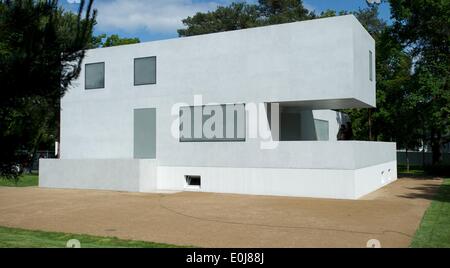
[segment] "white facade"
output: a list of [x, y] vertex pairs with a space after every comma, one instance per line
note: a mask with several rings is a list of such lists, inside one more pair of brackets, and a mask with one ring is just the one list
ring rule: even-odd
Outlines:
[[[254, 194], [342, 198], [358, 198], [396, 179], [396, 163], [395, 144], [353, 141], [336, 141], [337, 131], [344, 122], [341, 114], [329, 109], [375, 107], [375, 63], [369, 55], [375, 58], [375, 42], [353, 15], [190, 37], [109, 48], [88, 50], [84, 64], [104, 62], [104, 88], [86, 90], [84, 68], [80, 77], [62, 99], [60, 160], [41, 160], [40, 186], [49, 187], [101, 189], [149, 192], [159, 190], [192, 190], [186, 184], [186, 176], [201, 176], [201, 186], [195, 189], [201, 191]], [[245, 104], [246, 109], [257, 103], [273, 107], [280, 107], [278, 114], [272, 111], [272, 120], [258, 120], [259, 126], [274, 129], [280, 126], [281, 136], [273, 134], [270, 138], [252, 135], [252, 120], [247, 109], [245, 124], [245, 139], [241, 141], [223, 141], [181, 142], [173, 130], [180, 111], [177, 105], [194, 106], [199, 95], [203, 104]], [[136, 159], [136, 110], [152, 108], [156, 111], [154, 149], [155, 155], [152, 160]], [[135, 58], [156, 57], [156, 83], [137, 86], [133, 83]], [[320, 120], [328, 125], [327, 141], [318, 141], [320, 135], [314, 131], [314, 120]], [[287, 125], [282, 116], [289, 112], [294, 114]], [[272, 140], [276, 145], [266, 149], [263, 144]], [[283, 136], [287, 131], [294, 132], [294, 139]]]

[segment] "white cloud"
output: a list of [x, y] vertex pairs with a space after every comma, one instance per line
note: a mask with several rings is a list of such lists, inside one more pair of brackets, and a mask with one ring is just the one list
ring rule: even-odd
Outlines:
[[67, 3], [72, 4], [78, 4], [82, 1], [80, 0], [67, 0]]
[[[97, 0], [95, 6], [98, 10], [97, 29], [103, 31], [119, 30], [132, 32], [142, 28], [154, 32], [163, 33], [174, 32], [178, 29], [183, 27], [181, 20], [198, 12], [203, 12], [215, 9], [220, 3], [222, 5], [232, 1], [222, 0], [209, 0], [202, 2], [198, 2], [191, 0], [101, 0]], [[70, 1], [77, 1], [75, 0], [67, 0]]]

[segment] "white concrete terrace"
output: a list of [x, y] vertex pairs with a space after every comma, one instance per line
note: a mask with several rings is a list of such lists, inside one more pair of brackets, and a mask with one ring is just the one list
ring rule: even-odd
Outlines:
[[[200, 143], [180, 143], [176, 155], [171, 152], [166, 152], [171, 155], [170, 161], [165, 161], [165, 151], [158, 152], [164, 156], [158, 160], [158, 164], [164, 166], [193, 166], [259, 168], [285, 168], [308, 169], [344, 169], [353, 170], [388, 162], [396, 161], [395, 143], [381, 142], [353, 141], [279, 141], [274, 149], [260, 149], [260, 142], [249, 141], [246, 147], [240, 142]], [[189, 155], [193, 152], [197, 152], [194, 157]]]

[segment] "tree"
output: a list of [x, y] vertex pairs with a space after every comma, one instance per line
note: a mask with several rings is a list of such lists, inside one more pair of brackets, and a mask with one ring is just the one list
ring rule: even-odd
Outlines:
[[[109, 36], [105, 34], [95, 35], [94, 36], [92, 32], [87, 48], [92, 49], [96, 48], [116, 46], [130, 44], [140, 43], [140, 38], [123, 38], [116, 34], [113, 34]], [[61, 9], [58, 12], [58, 16], [60, 16], [60, 20], [61, 24], [59, 26], [61, 33], [65, 35], [65, 38], [69, 38], [73, 33], [73, 29], [70, 28], [74, 25], [77, 25], [78, 15], [74, 13], [70, 12], [66, 12]], [[96, 25], [96, 21], [93, 21], [93, 25], [92, 29]]]
[[273, 0], [261, 0], [255, 5], [243, 3], [233, 4], [227, 7], [220, 7], [214, 11], [206, 13], [197, 13], [194, 17], [190, 17], [182, 21], [188, 27], [178, 31], [181, 36], [186, 36], [246, 28], [296, 21], [306, 20], [318, 17], [328, 17], [351, 14], [355, 15], [376, 41], [377, 95], [377, 108], [363, 109], [348, 109], [344, 111], [351, 117], [355, 138], [363, 140], [397, 141], [398, 148], [413, 149], [418, 146], [423, 135], [420, 113], [416, 105], [415, 90], [411, 75], [412, 65], [412, 56], [405, 52], [401, 44], [392, 33], [392, 27], [388, 27], [385, 21], [379, 18], [378, 5], [369, 4], [367, 8], [361, 9], [354, 12], [327, 10], [318, 15], [307, 11], [303, 6], [302, 1], [290, 0], [281, 1]]
[[338, 13], [334, 10], [333, 10], [327, 9], [329, 10], [322, 11], [320, 15], [318, 16], [321, 18], [333, 17], [339, 15], [339, 16], [343, 15], [347, 15], [349, 13], [346, 11], [341, 11]]
[[91, 37], [90, 43], [88, 47], [91, 49], [99, 48], [103, 46], [103, 39], [107, 38], [106, 37], [106, 34], [102, 34], [100, 35], [96, 35]]
[[203, 13], [200, 12], [191, 17], [182, 20], [183, 24], [188, 27], [185, 29], [179, 29], [178, 32], [179, 36], [191, 36], [203, 34], [219, 32], [249, 28], [261, 25], [259, 21], [259, 13], [256, 5], [241, 2], [239, 3], [233, 3], [229, 6], [223, 7], [219, 7], [214, 11]]
[[192, 17], [187, 18], [182, 20], [183, 24], [188, 28], [178, 30], [179, 36], [188, 36], [227, 31], [243, 29], [267, 25], [299, 21], [315, 18], [314, 14], [309, 12], [303, 5], [302, 0], [259, 0], [258, 4], [249, 4], [244, 2], [234, 3], [228, 6], [222, 7], [218, 7], [215, 11], [211, 11], [206, 13], [198, 13]]
[[[354, 14], [375, 40], [376, 44], [376, 65], [377, 73], [376, 77], [377, 85], [377, 107], [366, 109], [349, 109], [345, 110], [352, 120], [352, 126], [355, 138], [361, 140], [396, 141], [398, 149], [406, 149], [406, 151], [417, 148], [420, 144], [422, 136], [422, 124], [419, 116], [420, 112], [417, 108], [414, 96], [415, 88], [412, 82], [411, 76], [412, 64], [412, 57], [404, 51], [400, 43], [393, 36], [392, 27], [387, 26], [386, 22], [379, 18], [378, 5], [371, 4], [366, 8], [354, 12], [340, 11], [338, 15]], [[319, 17], [331, 17], [336, 15], [336, 11], [328, 10], [321, 13]]]
[[[348, 111], [352, 119], [356, 137], [360, 139], [396, 141], [399, 148], [408, 150], [415, 149], [425, 141], [431, 144], [433, 155], [433, 163], [438, 163], [441, 159], [441, 151], [442, 145], [450, 141], [450, 131], [449, 126], [450, 114], [450, 94], [448, 89], [449, 57], [449, 1], [413, 1], [391, 0], [393, 25], [388, 27], [385, 23], [378, 19], [378, 12], [375, 5], [369, 5], [369, 8], [354, 13], [375, 39], [377, 54], [376, 64], [377, 68], [377, 109], [362, 109]], [[333, 16], [336, 12], [326, 11], [320, 15], [325, 17]]]
[[60, 8], [57, 0], [38, 1], [30, 0], [13, 1], [7, 0], [0, 0], [0, 83], [2, 87], [0, 103], [0, 176], [12, 179], [17, 179], [20, 172], [17, 168], [18, 164], [29, 162], [40, 143], [49, 135], [49, 129], [58, 129], [54, 126], [59, 115], [60, 99], [75, 78], [79, 76], [84, 53], [91, 41], [93, 28], [95, 21], [96, 11], [92, 9], [93, 0], [86, 1], [81, 0], [79, 10], [75, 20], [73, 15], [69, 15]]
[[[366, 8], [353, 12], [341, 11], [339, 15], [354, 14], [375, 40], [376, 44], [376, 65], [377, 73], [376, 77], [377, 85], [377, 107], [366, 109], [349, 109], [345, 110], [352, 120], [352, 128], [356, 139], [363, 140], [396, 141], [399, 149], [414, 149], [420, 144], [421, 132], [420, 122], [417, 117], [418, 113], [414, 98], [411, 97], [414, 91], [414, 87], [411, 81], [412, 58], [403, 49], [400, 43], [392, 36], [392, 28], [387, 26], [386, 22], [379, 18], [378, 9], [378, 5], [370, 5]], [[321, 13], [320, 17], [328, 17], [336, 15], [336, 12], [329, 10]]]
[[[390, 88], [386, 87], [380, 86], [379, 82], [383, 81], [383, 76], [386, 80], [392, 70], [386, 68], [386, 58], [390, 57], [389, 53], [386, 54], [379, 51], [380, 48], [387, 39], [388, 33], [386, 22], [385, 22], [379, 18], [379, 11], [377, 5], [369, 5], [368, 7], [351, 13], [357, 17], [359, 21], [374, 39], [376, 47], [376, 69], [378, 70], [385, 69], [385, 73], [377, 71], [376, 82], [377, 80], [377, 89], [376, 93], [377, 99], [377, 108], [369, 108], [355, 112], [354, 110], [348, 113], [352, 120], [359, 123], [359, 129], [366, 127], [363, 133], [357, 134], [354, 136], [364, 140], [383, 140], [380, 136], [386, 128], [386, 124], [376, 124], [379, 122], [386, 122], [388, 116], [390, 118], [392, 105], [384, 103], [383, 102], [389, 101]], [[354, 129], [358, 131], [358, 124], [354, 124]], [[344, 14], [348, 12], [340, 12]]]
[[110, 47], [122, 45], [133, 44], [140, 43], [140, 39], [138, 38], [122, 38], [118, 36], [120, 35], [114, 34], [106, 38], [106, 40], [103, 44], [103, 47]]
[[417, 0], [413, 1], [397, 0], [390, 0], [393, 23], [393, 32], [395, 37], [403, 46], [404, 50], [414, 58], [413, 79], [414, 85], [417, 89], [412, 96], [416, 102], [424, 121], [423, 124], [428, 130], [424, 136], [431, 145], [434, 165], [442, 161], [442, 150], [443, 144], [450, 142], [450, 93], [449, 84], [450, 62], [450, 1]]
[[314, 18], [316, 15], [308, 11], [303, 5], [303, 1], [299, 0], [258, 0], [259, 6], [258, 8], [260, 15], [263, 19], [262, 20], [263, 25], [270, 25], [284, 23], [299, 21], [308, 20]]
[[140, 39], [138, 38], [121, 38], [119, 35], [115, 34], [108, 36], [105, 34], [99, 34], [101, 35], [93, 36], [90, 43], [89, 48], [94, 49], [94, 48], [109, 47], [124, 45], [140, 43]]
[[[123, 38], [116, 34], [108, 36], [106, 34], [94, 35], [92, 31], [87, 47], [89, 49], [122, 45], [140, 43], [140, 38]], [[64, 36], [65, 39], [69, 39], [73, 33], [74, 29], [73, 28], [74, 25], [77, 25], [78, 21], [78, 14], [71, 12], [66, 12], [62, 9], [58, 10], [59, 21], [60, 23], [59, 28], [61, 36]], [[97, 22], [94, 19], [91, 31], [93, 30]]]
[[414, 95], [417, 89], [414, 84], [412, 78], [412, 57], [403, 50], [401, 44], [396, 40], [392, 36], [391, 28], [387, 28], [380, 37], [377, 43], [377, 52], [379, 55], [377, 58], [377, 108], [373, 118], [374, 124], [374, 132], [378, 140], [385, 141], [397, 141], [397, 148], [406, 150], [407, 166], [407, 170], [409, 170], [409, 165], [408, 150], [415, 150], [421, 143], [423, 129], [420, 116], [421, 113], [417, 106], [417, 101]]

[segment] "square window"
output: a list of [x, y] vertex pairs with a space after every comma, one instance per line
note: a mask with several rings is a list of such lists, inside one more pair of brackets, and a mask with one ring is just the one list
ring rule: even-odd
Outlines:
[[134, 61], [134, 85], [136, 86], [141, 85], [156, 84], [156, 57], [154, 56], [152, 57], [140, 58], [136, 58]]
[[97, 89], [104, 88], [105, 86], [105, 63], [94, 63], [90, 64], [86, 64], [85, 67], [85, 89]]

